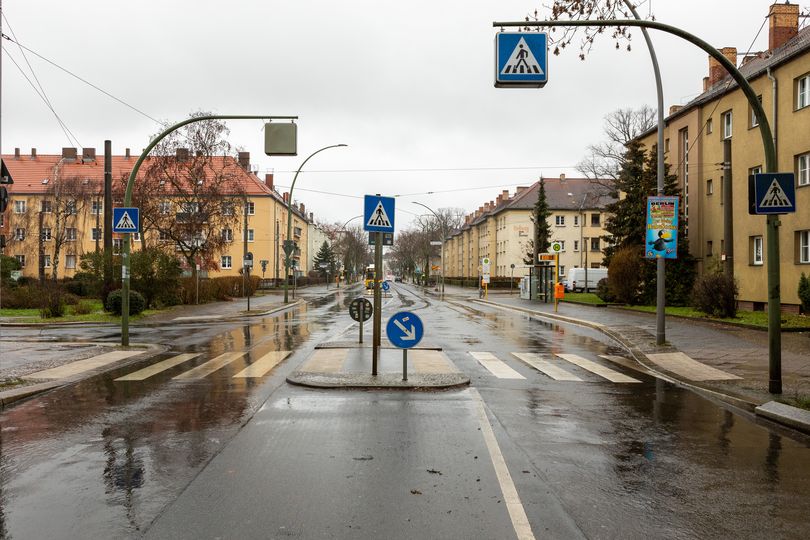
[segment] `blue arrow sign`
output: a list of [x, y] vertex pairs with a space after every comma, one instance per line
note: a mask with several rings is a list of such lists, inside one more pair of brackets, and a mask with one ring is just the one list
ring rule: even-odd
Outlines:
[[394, 232], [394, 221], [395, 199], [392, 197], [383, 197], [376, 195], [365, 195], [364, 202], [364, 230], [372, 232]]
[[423, 323], [419, 317], [411, 312], [404, 311], [397, 313], [390, 318], [386, 326], [386, 332], [388, 339], [395, 347], [404, 349], [411, 348], [418, 344], [422, 338], [424, 331]]
[[382, 290], [384, 291], [388, 291], [390, 287], [390, 285], [387, 281], [383, 281], [381, 285]]
[[113, 208], [113, 233], [136, 233], [140, 231], [139, 209], [132, 207]]
[[755, 214], [779, 214], [792, 213], [796, 212], [795, 195], [795, 178], [793, 173], [764, 173], [753, 175], [753, 185], [749, 185], [749, 204], [753, 209]]
[[501, 32], [496, 35], [496, 64], [495, 87], [544, 87], [548, 79], [547, 56], [547, 35], [543, 33], [515, 33]]

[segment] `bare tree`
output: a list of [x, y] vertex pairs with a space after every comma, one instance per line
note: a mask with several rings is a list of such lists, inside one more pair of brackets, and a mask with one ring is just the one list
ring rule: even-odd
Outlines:
[[[60, 259], [63, 249], [70, 245], [82, 245], [80, 236], [87, 228], [83, 226], [79, 226], [78, 221], [86, 218], [85, 210], [95, 192], [91, 186], [89, 179], [76, 176], [61, 178], [61, 162], [54, 167], [53, 177], [48, 185], [45, 196], [41, 201], [42, 206], [41, 211], [50, 219], [43, 219], [43, 228], [39, 233], [42, 237], [44, 246], [51, 245], [51, 277], [55, 282], [58, 278], [58, 272]], [[67, 253], [78, 260], [79, 253]]]
[[361, 226], [357, 225], [343, 229], [340, 228], [341, 224], [331, 224], [327, 225], [322, 225], [328, 237], [333, 238], [333, 243], [334, 249], [347, 274], [354, 275], [361, 273], [372, 260], [372, 256], [368, 246], [367, 237]]

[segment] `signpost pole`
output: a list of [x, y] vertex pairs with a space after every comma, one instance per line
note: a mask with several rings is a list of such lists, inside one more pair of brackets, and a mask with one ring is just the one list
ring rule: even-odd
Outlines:
[[359, 343], [363, 344], [363, 330], [365, 318], [365, 302], [361, 302], [359, 310], [360, 311], [359, 330]]
[[383, 232], [375, 232], [375, 261], [374, 284], [373, 342], [372, 347], [372, 376], [376, 376], [378, 369], [379, 351], [381, 340], [381, 283], [380, 279], [382, 275], [382, 254]]
[[[559, 301], [557, 297], [556, 288], [559, 281], [559, 253], [555, 253], [554, 258], [555, 256], [555, 276], [553, 281], [554, 285], [554, 308], [555, 314], [558, 310], [558, 305]], [[585, 286], [585, 290], [587, 293], [587, 280]]]
[[407, 381], [408, 380], [407, 375], [407, 349], [403, 349], [403, 381]]

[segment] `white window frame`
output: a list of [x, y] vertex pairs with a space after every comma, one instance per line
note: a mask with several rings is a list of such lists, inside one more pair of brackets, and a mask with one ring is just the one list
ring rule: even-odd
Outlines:
[[112, 244], [113, 254], [117, 255], [121, 254], [121, 253], [123, 249], [123, 239], [119, 238], [114, 238], [112, 242]]
[[141, 240], [141, 233], [139, 232], [136, 232], [132, 233], [132, 241], [136, 242], [140, 242]]
[[805, 186], [810, 185], [810, 152], [797, 156], [797, 182], [798, 186]]
[[19, 254], [14, 256], [17, 261], [20, 265], [21, 268], [25, 268], [26, 264], [26, 257], [24, 254], [20, 255]]
[[565, 225], [565, 216], [563, 215], [555, 215], [555, 226], [560, 227], [564, 227]]
[[574, 240], [573, 243], [574, 243], [573, 247], [573, 251], [575, 252], [579, 252], [579, 240]]
[[43, 257], [43, 267], [46, 268], [50, 268], [51, 266], [51, 256], [48, 254], [44, 254]]
[[95, 227], [91, 229], [92, 241], [102, 240], [102, 229], [100, 228], [95, 228]]
[[559, 271], [558, 275], [562, 277], [563, 277], [566, 275], [565, 270], [565, 266], [563, 265], [559, 265]]
[[17, 214], [24, 214], [26, 213], [27, 201], [25, 200], [15, 200], [14, 203], [14, 213]]
[[797, 95], [796, 106], [797, 110], [810, 106], [810, 74], [807, 74], [797, 79], [796, 94]]
[[247, 232], [247, 241], [250, 242], [254, 242], [255, 234], [255, 230], [253, 229], [248, 229]]
[[66, 202], [65, 207], [65, 214], [68, 215], [76, 215], [77, 213], [77, 203], [75, 199], [71, 199]]
[[732, 111], [728, 111], [722, 114], [723, 126], [723, 140], [732, 138], [733, 132], [733, 120]]
[[171, 213], [172, 209], [172, 203], [169, 201], [160, 201], [159, 206], [159, 213], [165, 215], [167, 215]]
[[225, 242], [233, 242], [233, 230], [230, 228], [224, 228], [226, 229], [222, 229], [222, 241]]
[[77, 239], [77, 229], [74, 227], [69, 227], [65, 229], [65, 240], [68, 241], [76, 241]]
[[158, 236], [158, 240], [164, 242], [171, 241], [169, 234], [164, 231], [159, 231]]
[[16, 227], [18, 228], [15, 228], [14, 236], [14, 240], [17, 241], [24, 241], [26, 236], [26, 229], [21, 227]]
[[713, 120], [714, 119], [710, 118], [706, 120], [706, 133], [709, 134], [713, 133]]
[[707, 196], [712, 196], [714, 192], [713, 179], [707, 179], [706, 183], [706, 192]]
[[[749, 127], [752, 128], [759, 126], [759, 121], [754, 108], [750, 106], [750, 123]], [[757, 98], [760, 104], [762, 104], [762, 97], [760, 94]]]
[[91, 202], [91, 215], [99, 215], [102, 213], [103, 207], [103, 202], [98, 200], [95, 200]]
[[232, 257], [229, 255], [222, 255], [221, 258], [221, 263], [220, 265], [221, 269], [231, 269], [232, 267]]
[[799, 253], [799, 263], [806, 264], [810, 263], [810, 230], [804, 230], [802, 231], [798, 231]]
[[66, 254], [65, 259], [65, 268], [68, 269], [75, 269], [76, 267], [77, 260], [77, 256], [74, 254]]
[[764, 265], [764, 244], [762, 236], [752, 236], [752, 253], [751, 255], [752, 265], [759, 266]]
[[48, 227], [44, 227], [42, 230], [42, 237], [43, 241], [51, 241], [52, 239], [52, 228]]
[[48, 200], [49, 199], [45, 199], [41, 201], [41, 212], [44, 213], [52, 213], [52, 201]]
[[575, 215], [573, 218], [573, 225], [574, 227], [578, 227], [579, 225], [579, 215]]
[[247, 204], [248, 215], [255, 215], [255, 203], [252, 201], [248, 201]]

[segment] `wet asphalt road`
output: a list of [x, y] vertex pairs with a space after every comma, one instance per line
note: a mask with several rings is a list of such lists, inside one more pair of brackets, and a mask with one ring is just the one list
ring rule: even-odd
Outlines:
[[[421, 315], [426, 325], [425, 341], [440, 345], [457, 367], [472, 377], [471, 389], [417, 393], [312, 390], [288, 385], [283, 378], [306, 360], [318, 342], [339, 338], [350, 323], [346, 306], [355, 293], [313, 299], [305, 307], [263, 319], [134, 328], [131, 340], [169, 344], [172, 349], [148, 364], [182, 352], [201, 354], [196, 359], [143, 381], [114, 382], [144, 365], [129, 366], [22, 403], [0, 414], [0, 538], [362, 538], [516, 538], [515, 528], [482, 427], [480, 410], [492, 430], [535, 538], [807, 538], [810, 531], [810, 439], [729, 410], [692, 393], [600, 359], [599, 354], [623, 354], [601, 335], [578, 327], [554, 325], [457, 299], [447, 303], [424, 297], [409, 286], [396, 284], [382, 318], [404, 307]], [[510, 352], [578, 354], [642, 381], [634, 384], [611, 383], [575, 366], [570, 368], [583, 382], [555, 381], [511, 356]], [[244, 358], [200, 380], [176, 381], [171, 378], [224, 352], [247, 352]], [[272, 350], [289, 350], [293, 354], [263, 378], [235, 379], [232, 375]], [[526, 379], [497, 378], [472, 357], [469, 352], [490, 352]], [[114, 328], [48, 330], [41, 337], [117, 340]]]

